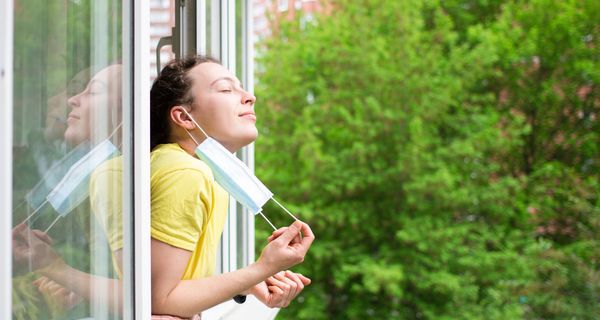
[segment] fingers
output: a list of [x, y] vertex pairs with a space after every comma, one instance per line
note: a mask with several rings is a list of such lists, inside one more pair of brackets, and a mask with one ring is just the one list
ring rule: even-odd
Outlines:
[[[311, 230], [309, 226], [305, 223], [298, 220], [291, 225], [276, 239], [273, 241], [280, 241], [286, 244], [300, 243], [302, 247], [306, 247], [306, 252], [314, 239], [314, 235]], [[300, 237], [302, 232], [306, 236]]]
[[288, 281], [293, 283], [294, 291], [292, 296], [291, 297], [290, 301], [296, 298], [298, 294], [300, 294], [304, 288], [304, 284], [298, 276], [298, 275], [293, 272], [288, 270], [289, 271], [285, 271], [285, 276]]
[[[287, 307], [302, 291], [306, 285], [310, 284], [310, 279], [307, 278], [300, 274], [288, 270], [280, 272], [269, 278], [266, 282], [270, 285], [269, 288], [274, 297], [272, 301], [273, 303], [272, 307], [276, 306], [279, 307]], [[271, 287], [276, 287], [281, 290], [272, 290]], [[276, 292], [279, 294], [274, 294]]]
[[270, 293], [271, 293], [270, 298], [267, 304], [268, 307], [272, 308], [281, 306], [284, 294], [285, 294], [283, 290], [277, 286], [268, 286], [268, 289]]
[[281, 272], [275, 275], [274, 274], [274, 278], [285, 284], [285, 290], [284, 290], [287, 294], [285, 295], [285, 299], [283, 303], [283, 307], [287, 307], [291, 301], [295, 298], [298, 293], [298, 283], [292, 279], [288, 276], [287, 272]]
[[295, 291], [295, 285], [293, 286], [286, 278], [284, 272], [279, 272], [265, 281], [269, 284], [269, 288], [276, 287], [280, 290], [273, 291], [273, 297], [272, 301], [274, 307], [287, 307], [289, 304]]
[[79, 303], [82, 299], [80, 296], [68, 289], [50, 279], [43, 276], [31, 282], [38, 288], [38, 291], [47, 296], [51, 298], [51, 303], [56, 304], [68, 310], [72, 308]]
[[41, 276], [41, 277], [37, 279], [32, 282], [35, 286], [39, 288], [40, 286], [44, 284], [48, 281], [50, 281], [47, 277], [43, 276]]
[[282, 235], [278, 237], [275, 241], [281, 242], [285, 244], [286, 245], [290, 243], [295, 237], [299, 235], [301, 228], [302, 222], [296, 221], [285, 230]]
[[41, 277], [32, 282], [37, 286], [39, 291], [50, 295], [57, 296], [61, 294], [64, 295], [68, 292], [65, 288], [53, 281], [46, 277]]
[[24, 234], [27, 227], [25, 223], [22, 223], [13, 228], [12, 235], [13, 241], [16, 241], [21, 240], [26, 238]]
[[304, 286], [309, 285], [311, 284], [312, 280], [309, 278], [299, 273], [295, 273], [296, 277], [297, 275], [298, 277], [303, 284]]
[[267, 238], [268, 242], [270, 242], [282, 235], [288, 228], [289, 227], [283, 227], [281, 228], [276, 230]]
[[40, 230], [32, 230], [33, 234], [39, 239], [43, 241], [49, 245], [51, 245], [53, 244], [53, 240], [52, 239], [47, 233], [43, 232]]
[[13, 230], [13, 236], [17, 234], [23, 233], [21, 232], [27, 227], [25, 223], [20, 223], [20, 224], [14, 227]]
[[[268, 242], [272, 242], [273, 241], [283, 234], [289, 228], [287, 227], [283, 227], [273, 232], [268, 238]], [[301, 241], [301, 234], [299, 234], [289, 243], [300, 243]]]
[[305, 254], [308, 250], [315, 239], [315, 236], [311, 229], [309, 225], [301, 222], [301, 230], [300, 230], [304, 236], [301, 241], [301, 246], [304, 253]]
[[14, 240], [31, 241], [29, 240], [34, 239], [29, 235], [34, 234], [35, 238], [39, 239], [52, 246], [53, 242], [51, 237], [46, 233], [36, 229], [33, 230], [29, 229], [25, 223], [21, 223], [14, 228], [12, 234]]

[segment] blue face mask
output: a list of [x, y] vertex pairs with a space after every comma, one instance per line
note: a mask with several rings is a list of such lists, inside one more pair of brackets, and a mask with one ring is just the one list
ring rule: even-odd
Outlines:
[[[66, 168], [61, 167], [60, 171], [63, 173], [58, 182], [54, 183], [55, 176], [48, 179], [48, 184], [53, 186], [47, 193], [44, 200], [37, 207], [23, 222], [24, 223], [34, 216], [46, 203], [50, 203], [58, 215], [50, 225], [44, 232], [48, 232], [58, 220], [59, 218], [64, 217], [70, 213], [88, 197], [89, 193], [89, 179], [94, 169], [107, 160], [119, 154], [119, 150], [111, 142], [108, 138], [98, 144], [82, 156], [78, 156], [85, 148], [89, 149], [89, 145], [83, 146], [62, 163]], [[30, 197], [32, 202], [40, 202], [40, 194], [45, 188], [50, 189], [48, 185], [38, 187]], [[65, 166], [78, 157], [79, 159], [68, 167]]]
[[257, 178], [253, 175], [248, 167], [240, 160], [215, 140], [208, 136], [195, 150], [196, 155], [207, 164], [211, 169], [217, 182], [232, 196], [241, 204], [254, 214], [258, 214], [262, 210], [262, 206], [273, 197], [273, 193]]
[[89, 194], [89, 179], [94, 169], [107, 160], [118, 154], [118, 149], [107, 139], [97, 145], [88, 153], [73, 165], [58, 184], [51, 190], [46, 199], [58, 213], [60, 217], [64, 217], [85, 200]]
[[71, 150], [56, 163], [49, 168], [33, 189], [29, 191], [25, 197], [25, 199], [30, 208], [34, 209], [36, 211], [47, 202], [46, 197], [50, 192], [60, 181], [66, 174], [71, 167], [79, 160], [88, 153], [90, 152], [91, 146], [89, 142], [83, 142]]
[[224, 189], [237, 201], [254, 214], [260, 214], [276, 231], [276, 227], [266, 218], [262, 212], [262, 207], [268, 200], [272, 199], [291, 216], [296, 220], [299, 220], [293, 215], [273, 197], [273, 193], [255, 176], [247, 166], [232, 153], [214, 139], [210, 138], [185, 109], [184, 110], [199, 130], [204, 134], [206, 138], [200, 145], [188, 131], [188, 134], [197, 145], [195, 151], [196, 155], [210, 167], [217, 182]]

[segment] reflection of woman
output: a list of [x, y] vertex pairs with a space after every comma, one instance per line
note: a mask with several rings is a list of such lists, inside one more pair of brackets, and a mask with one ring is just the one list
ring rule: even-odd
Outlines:
[[[62, 301], [65, 307], [70, 307], [82, 297], [90, 302], [92, 295], [92, 288], [102, 286], [107, 289], [110, 294], [103, 298], [103, 301], [94, 301], [94, 303], [101, 303], [114, 312], [120, 312], [121, 299], [118, 294], [121, 287], [118, 280], [94, 276], [76, 269], [67, 264], [52, 248], [52, 239], [46, 234], [38, 230], [31, 230], [22, 224], [13, 229], [13, 243], [14, 261], [16, 265], [31, 264], [43, 277], [34, 282], [40, 290], [54, 296], [52, 300], [58, 303]], [[64, 140], [70, 146], [74, 146], [89, 143], [92, 147], [110, 138], [113, 144], [119, 145], [120, 135], [119, 130], [121, 119], [121, 76], [122, 68], [120, 64], [115, 64], [104, 68], [94, 75], [87, 85], [84, 90], [69, 98], [68, 103], [70, 110], [66, 122], [67, 126], [64, 132]], [[121, 247], [113, 252], [115, 268], [120, 269], [120, 263]], [[109, 195], [95, 192], [96, 197], [108, 198]], [[122, 230], [111, 230], [119, 234]], [[104, 190], [111, 186], [105, 186]], [[115, 186], [120, 189], [120, 185]]]
[[[71, 110], [67, 117], [67, 127], [64, 133], [64, 138], [69, 145], [77, 145], [83, 142], [89, 141], [94, 145], [106, 138], [117, 128], [121, 121], [121, 112], [122, 90], [121, 81], [122, 66], [119, 64], [114, 64], [99, 71], [90, 81], [84, 91], [73, 96], [68, 99], [68, 104]], [[114, 141], [119, 141], [118, 137], [114, 137]]]

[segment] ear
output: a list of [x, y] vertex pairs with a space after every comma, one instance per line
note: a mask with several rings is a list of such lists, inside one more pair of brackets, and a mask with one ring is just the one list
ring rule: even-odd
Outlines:
[[183, 106], [175, 106], [170, 109], [169, 115], [171, 120], [175, 125], [183, 128], [188, 130], [192, 130], [196, 128], [194, 123], [188, 114], [191, 111], [187, 111]]

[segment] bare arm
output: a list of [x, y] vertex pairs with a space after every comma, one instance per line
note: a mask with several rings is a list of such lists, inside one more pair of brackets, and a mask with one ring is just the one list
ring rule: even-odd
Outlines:
[[[15, 256], [24, 261], [31, 261], [40, 274], [89, 301], [105, 305], [110, 310], [115, 313], [121, 313], [122, 309], [122, 302], [121, 291], [122, 285], [120, 280], [92, 275], [73, 268], [64, 262], [64, 261], [54, 250], [51, 245], [53, 240], [46, 234], [38, 230], [31, 230], [24, 225], [19, 225], [13, 231], [13, 251]], [[99, 301], [94, 299], [94, 288], [102, 287], [107, 289], [106, 300]], [[119, 265], [121, 262], [121, 250], [115, 252]]]
[[[314, 238], [309, 226], [300, 222], [295, 222], [288, 230], [266, 246], [257, 262], [237, 271], [205, 278], [190, 280], [180, 280], [191, 254], [189, 251], [173, 247], [157, 240], [152, 239], [152, 313], [157, 314], [165, 314], [183, 317], [190, 317], [200, 312], [230, 299], [237, 294], [248, 290], [278, 272], [286, 269], [303, 261], [304, 257]], [[305, 234], [301, 241], [297, 236], [301, 230]]]
[[[122, 310], [122, 283], [120, 279], [113, 279], [89, 274], [73, 268], [60, 259], [49, 266], [38, 270], [41, 274], [51, 279], [62, 286], [70, 290], [88, 301], [103, 305], [116, 314], [121, 314]], [[94, 289], [100, 287], [106, 290], [105, 300], [98, 301], [97, 296], [94, 295]]]

